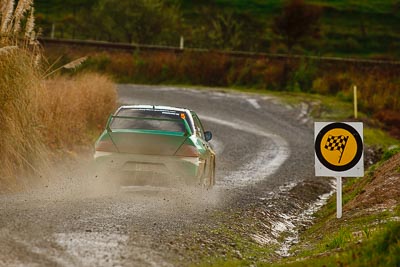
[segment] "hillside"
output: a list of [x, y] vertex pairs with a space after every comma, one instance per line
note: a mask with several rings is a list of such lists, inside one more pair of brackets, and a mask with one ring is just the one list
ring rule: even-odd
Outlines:
[[328, 202], [316, 215], [315, 225], [303, 232], [299, 244], [292, 249], [293, 257], [284, 261], [283, 266], [308, 266], [312, 265], [329, 266], [399, 266], [400, 262], [400, 224], [399, 220], [400, 210], [400, 191], [398, 185], [400, 181], [400, 156], [399, 149], [393, 149], [385, 153], [382, 161], [371, 168], [366, 173], [364, 177], [349, 179], [344, 187], [344, 195], [343, 218], [335, 219], [335, 205], [336, 199], [334, 195]]
[[[171, 25], [167, 23], [161, 24], [167, 32], [158, 31], [150, 32], [151, 36], [143, 40], [149, 43], [179, 46], [179, 35], [184, 35], [186, 47], [192, 47], [257, 51], [270, 52], [286, 52], [285, 48], [271, 29], [274, 18], [280, 14], [285, 1], [236, 0], [232, 1], [224, 0], [190, 1], [184, 0], [161, 1], [163, 10], [172, 6], [177, 7], [174, 11], [178, 19], [174, 20]], [[307, 40], [300, 45], [296, 46], [294, 51], [298, 53], [383, 58], [400, 58], [400, 2], [392, 0], [379, 1], [375, 0], [364, 1], [360, 0], [347, 1], [341, 0], [333, 1], [305, 1], [310, 4], [316, 5], [322, 8], [319, 38]], [[43, 36], [50, 36], [53, 28], [55, 37], [86, 39], [105, 39], [126, 42], [125, 38], [112, 33], [104, 33], [110, 21], [105, 22], [104, 15], [99, 17], [103, 19], [102, 24], [93, 23], [98, 10], [99, 3], [108, 1], [104, 0], [85, 0], [77, 5], [77, 1], [68, 0], [66, 1], [56, 1], [50, 6], [44, 1], [36, 1], [36, 8], [38, 16], [38, 24], [43, 30]], [[225, 40], [224, 31], [234, 36], [234, 40]], [[119, 23], [118, 27], [124, 28], [124, 23]], [[133, 38], [133, 42], [138, 42], [138, 38]], [[113, 10], [107, 10], [108, 16]]]

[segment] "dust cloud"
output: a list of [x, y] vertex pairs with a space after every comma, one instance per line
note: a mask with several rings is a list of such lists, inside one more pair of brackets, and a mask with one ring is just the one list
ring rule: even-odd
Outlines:
[[66, 160], [63, 164], [59, 164], [50, 168], [42, 175], [40, 179], [25, 179], [25, 190], [23, 193], [24, 199], [54, 201], [82, 201], [96, 199], [106, 199], [118, 203], [118, 201], [127, 202], [131, 201], [132, 203], [141, 205], [144, 209], [148, 208], [153, 211], [158, 211], [162, 213], [180, 213], [202, 211], [219, 206], [224, 198], [223, 190], [217, 186], [210, 189], [205, 189], [198, 185], [186, 185], [181, 182], [171, 180], [162, 186], [140, 185], [121, 185], [119, 174], [108, 171], [100, 170], [96, 167], [93, 161], [82, 156], [79, 160], [74, 159], [73, 162]]

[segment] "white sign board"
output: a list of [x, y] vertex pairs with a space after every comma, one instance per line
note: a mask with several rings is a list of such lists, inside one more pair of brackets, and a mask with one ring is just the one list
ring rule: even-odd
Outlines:
[[364, 177], [363, 140], [363, 124], [360, 122], [315, 122], [314, 126], [315, 138], [315, 175], [318, 176], [343, 177]]

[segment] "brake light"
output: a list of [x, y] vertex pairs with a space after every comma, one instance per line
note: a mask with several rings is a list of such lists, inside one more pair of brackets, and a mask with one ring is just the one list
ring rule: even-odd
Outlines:
[[118, 152], [115, 146], [111, 140], [109, 139], [105, 139], [107, 140], [101, 140], [96, 144], [95, 149], [96, 151], [113, 152]]
[[175, 154], [176, 156], [189, 157], [198, 157], [199, 155], [199, 153], [196, 147], [191, 145], [185, 144], [183, 144], [180, 148]]

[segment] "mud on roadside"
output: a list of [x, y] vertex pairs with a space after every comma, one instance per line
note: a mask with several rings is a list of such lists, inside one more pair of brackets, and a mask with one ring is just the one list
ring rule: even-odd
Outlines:
[[[177, 265], [196, 265], [200, 263], [212, 263], [229, 260], [239, 260], [252, 264], [258, 262], [275, 262], [280, 258], [290, 256], [290, 248], [301, 241], [299, 235], [313, 224], [315, 212], [323, 206], [334, 192], [335, 188], [334, 180], [324, 177], [313, 177], [296, 184], [287, 184], [272, 192], [258, 192], [255, 185], [230, 201], [230, 206], [223, 211], [217, 209], [209, 212], [207, 221], [214, 224], [205, 222], [185, 231], [178, 236], [167, 237], [165, 250], [169, 252], [171, 262]], [[371, 148], [366, 150], [366, 158], [371, 160], [370, 164], [376, 163], [378, 157], [374, 154], [382, 155], [380, 151]]]
[[231, 197], [230, 206], [222, 210], [217, 208], [208, 212], [205, 220], [177, 235], [170, 236], [165, 233], [159, 249], [166, 251], [170, 261], [179, 266], [196, 265], [202, 263], [212, 263], [227, 260], [242, 260], [249, 263], [274, 261], [281, 257], [289, 256], [289, 247], [298, 241], [298, 232], [312, 223], [312, 216], [316, 209], [323, 205], [332, 191], [332, 184], [325, 178], [312, 178], [296, 184], [289, 184], [281, 186], [274, 191], [254, 194], [254, 188], [248, 190], [240, 196]]

